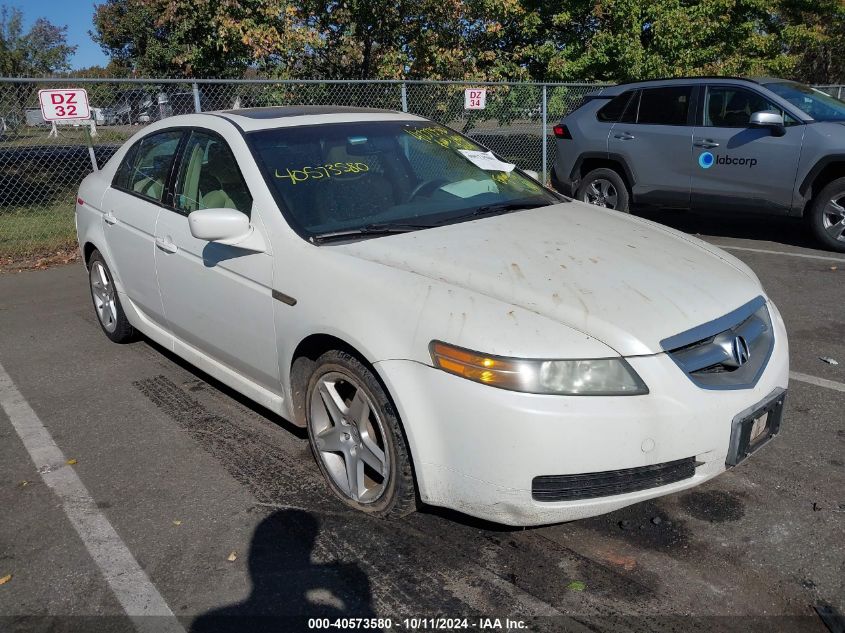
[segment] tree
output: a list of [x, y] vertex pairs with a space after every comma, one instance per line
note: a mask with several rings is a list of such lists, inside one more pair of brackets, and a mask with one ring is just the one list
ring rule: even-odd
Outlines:
[[275, 62], [287, 67], [296, 64], [292, 54], [320, 44], [315, 37], [299, 23], [299, 11], [283, 0], [108, 0], [95, 8], [93, 38], [116, 63], [143, 76], [231, 77], [241, 76], [248, 67]]
[[783, 37], [785, 44], [791, 51], [795, 51], [795, 66], [793, 72], [795, 78], [809, 83], [828, 84], [836, 84], [845, 83], [845, 59], [841, 52], [842, 43], [845, 38], [845, 2], [841, 0], [780, 0], [780, 14], [783, 21]]
[[74, 53], [77, 47], [68, 45], [66, 39], [67, 27], [57, 27], [44, 18], [38, 18], [26, 33], [23, 29], [23, 13], [18, 9], [4, 6], [0, 7], [0, 76], [40, 76], [68, 70], [70, 66], [69, 59]]

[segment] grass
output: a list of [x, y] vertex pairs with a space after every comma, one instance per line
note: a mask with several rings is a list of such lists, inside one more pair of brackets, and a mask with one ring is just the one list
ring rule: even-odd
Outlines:
[[42, 205], [31, 207], [20, 206], [0, 210], [0, 260], [11, 263], [48, 255], [58, 250], [64, 250], [73, 246], [76, 240], [73, 199], [67, 199], [54, 202], [49, 205]]
[[[37, 146], [55, 146], [88, 145], [84, 127], [62, 126], [57, 127], [58, 134], [55, 138], [49, 137], [50, 127], [20, 127], [8, 130], [5, 134], [0, 131], [0, 148], [26, 147]], [[92, 139], [94, 146], [106, 144], [121, 144], [141, 128], [135, 126], [98, 126], [97, 131], [97, 136]]]

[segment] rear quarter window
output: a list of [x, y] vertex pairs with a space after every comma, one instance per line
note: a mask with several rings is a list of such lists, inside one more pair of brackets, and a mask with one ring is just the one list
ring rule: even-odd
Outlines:
[[620, 121], [625, 113], [634, 91], [628, 91], [613, 98], [607, 103], [599, 109], [596, 116], [599, 121], [604, 122], [616, 123]]

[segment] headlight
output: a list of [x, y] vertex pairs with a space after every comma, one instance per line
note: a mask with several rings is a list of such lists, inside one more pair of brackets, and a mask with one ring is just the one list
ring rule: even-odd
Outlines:
[[580, 395], [640, 395], [648, 393], [648, 388], [628, 363], [623, 358], [610, 358], [575, 360], [550, 360], [516, 359], [487, 355], [446, 344], [439, 341], [431, 341], [430, 352], [435, 367], [473, 381], [508, 390], [539, 394]]

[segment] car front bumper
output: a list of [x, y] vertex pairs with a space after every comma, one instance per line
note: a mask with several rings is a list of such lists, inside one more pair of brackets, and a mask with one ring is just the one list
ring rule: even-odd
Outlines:
[[[765, 370], [753, 388], [711, 391], [697, 387], [665, 353], [626, 359], [651, 389], [648, 395], [619, 397], [538, 395], [513, 392], [481, 385], [414, 361], [387, 360], [375, 364], [395, 401], [409, 441], [422, 500], [428, 504], [447, 507], [487, 520], [510, 525], [536, 525], [573, 520], [609, 512], [633, 503], [696, 486], [724, 471], [730, 456], [732, 431], [737, 416], [767, 402], [788, 385], [788, 347], [783, 321], [773, 309], [774, 347]], [[693, 474], [680, 480], [635, 491], [583, 499], [560, 501], [539, 501], [531, 494], [534, 477], [602, 473], [657, 465], [694, 458]]]

